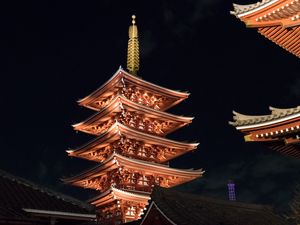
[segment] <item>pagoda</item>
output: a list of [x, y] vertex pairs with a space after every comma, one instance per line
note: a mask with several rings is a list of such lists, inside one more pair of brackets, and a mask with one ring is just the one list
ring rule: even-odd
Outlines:
[[271, 113], [268, 115], [261, 115], [257, 116], [253, 115], [245, 115], [235, 112], [234, 113], [233, 122], [230, 122], [231, 125], [235, 126], [237, 130], [241, 131], [244, 135], [245, 142], [258, 142], [263, 143], [272, 149], [286, 155], [293, 156], [300, 159], [300, 106], [297, 107], [286, 109], [282, 109], [273, 107], [269, 107]]
[[299, 36], [300, 32], [300, 0], [263, 0], [254, 4], [242, 5], [234, 4], [234, 9], [231, 13], [245, 23], [247, 27], [254, 28], [258, 30], [258, 32], [270, 40], [300, 58], [300, 40]]
[[66, 183], [80, 187], [94, 189], [100, 191], [99, 195], [88, 201], [97, 208], [100, 224], [120, 224], [139, 219], [148, 204], [152, 190], [155, 185], [168, 188], [187, 182], [202, 176], [204, 172], [202, 169], [176, 169], [169, 167], [169, 161], [179, 156], [196, 149], [199, 143], [185, 143], [167, 139], [166, 135], [192, 122], [193, 118], [174, 115], [164, 111], [188, 98], [188, 93], [171, 90], [148, 82], [136, 75], [139, 69], [139, 50], [138, 31], [135, 21], [135, 16], [132, 16], [132, 24], [129, 28], [129, 33], [127, 66], [128, 72], [120, 68], [106, 83], [86, 97], [78, 101], [79, 105], [97, 111], [92, 116], [80, 123], [73, 125], [74, 129], [95, 136], [91, 141], [75, 149], [69, 150], [67, 155], [97, 162], [96, 166], [73, 177], [64, 179]]

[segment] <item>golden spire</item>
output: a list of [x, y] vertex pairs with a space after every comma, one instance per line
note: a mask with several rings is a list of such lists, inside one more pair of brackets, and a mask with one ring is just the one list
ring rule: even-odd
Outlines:
[[137, 75], [137, 71], [139, 70], [139, 48], [138, 31], [137, 26], [134, 24], [136, 23], [135, 20], [136, 16], [134, 15], [132, 15], [132, 24], [129, 28], [129, 36], [128, 45], [127, 64], [127, 68], [130, 73], [134, 75]]

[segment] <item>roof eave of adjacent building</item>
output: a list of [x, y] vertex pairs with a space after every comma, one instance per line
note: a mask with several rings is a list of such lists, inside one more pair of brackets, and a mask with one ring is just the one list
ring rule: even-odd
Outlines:
[[237, 4], [233, 4], [234, 10], [234, 11], [229, 12], [239, 18], [246, 16], [247, 16], [254, 13], [266, 8], [267, 7], [280, 1], [283, 1], [281, 0], [261, 0], [263, 1], [252, 4], [244, 5]]
[[[275, 119], [274, 120], [270, 120], [265, 122], [252, 124], [246, 125], [237, 125], [235, 126], [237, 130], [243, 130], [259, 128], [267, 126], [277, 125], [275, 124], [279, 123], [286, 122], [286, 121], [300, 117], [300, 112], [298, 113], [284, 117]], [[232, 122], [232, 126], [233, 125], [237, 122]]]
[[73, 213], [61, 211], [43, 210], [33, 209], [27, 208], [23, 208], [22, 210], [28, 213], [37, 215], [42, 216], [60, 218], [67, 218], [65, 217], [72, 218], [82, 220], [95, 220], [96, 218], [96, 214], [91, 214]]

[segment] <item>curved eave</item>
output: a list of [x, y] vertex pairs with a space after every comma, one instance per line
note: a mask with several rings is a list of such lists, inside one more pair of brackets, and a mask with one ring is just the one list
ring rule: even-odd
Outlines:
[[188, 143], [180, 142], [161, 137], [154, 135], [149, 134], [132, 129], [119, 123], [116, 123], [116, 124], [121, 132], [121, 133], [124, 132], [125, 134], [129, 134], [132, 136], [137, 138], [141, 136], [142, 137], [150, 143], [163, 145], [164, 146], [172, 148], [187, 149], [195, 149], [200, 144], [198, 143]]
[[97, 174], [98, 176], [105, 173], [105, 169], [113, 169], [116, 164], [115, 160], [114, 159], [115, 155], [113, 153], [109, 158], [99, 165], [93, 167], [78, 174], [69, 178], [62, 179], [63, 182], [66, 183], [72, 184], [78, 186], [82, 186], [78, 183], [80, 183], [80, 181], [86, 179], [87, 177], [91, 177], [92, 178], [96, 176], [92, 176], [95, 174], [95, 171], [98, 172], [98, 170], [103, 172], [101, 174]]
[[282, 2], [284, 2], [284, 0], [261, 0], [263, 1], [252, 4], [245, 5], [235, 4], [235, 3], [233, 4], [234, 10], [235, 11], [231, 11], [231, 13], [239, 18], [253, 14], [261, 11], [264, 10], [270, 6], [279, 4]]
[[[120, 199], [130, 201], [141, 202], [148, 203], [149, 200], [151, 200], [151, 197], [148, 195], [139, 194], [126, 191], [111, 187], [106, 191], [99, 195], [93, 198], [88, 200], [88, 202], [92, 204], [96, 204], [104, 198], [106, 198], [110, 195], [112, 197], [111, 201], [115, 201], [113, 200]], [[117, 198], [115, 199], [113, 198], [114, 195]], [[110, 198], [109, 196], [108, 198]]]
[[[300, 117], [300, 112], [293, 114], [283, 117], [278, 116], [280, 115], [274, 115], [280, 117], [278, 118], [274, 118], [266, 119], [266, 121], [254, 123], [250, 123], [250, 122], [246, 120], [245, 121], [241, 120], [242, 121], [228, 122], [232, 125], [235, 126], [237, 130], [243, 130], [260, 128], [272, 126], [276, 126], [278, 124], [284, 123], [290, 121], [288, 120], [293, 120], [299, 117]], [[256, 116], [252, 116], [254, 121], [256, 119], [254, 118], [260, 119], [263, 117], [267, 118], [268, 117], [273, 115], [267, 115], [265, 116], [260, 116], [254, 117]], [[248, 123], [250, 124], [244, 124], [240, 125], [237, 123]]]
[[111, 170], [121, 166], [128, 168], [135, 169], [141, 169], [146, 172], [151, 173], [157, 173], [162, 175], [173, 176], [177, 176], [183, 178], [190, 179], [188, 180], [194, 179], [203, 175], [204, 171], [201, 169], [196, 170], [190, 169], [176, 169], [168, 167], [168, 166], [150, 162], [135, 159], [131, 159], [120, 155], [116, 153], [114, 153], [105, 161], [100, 165], [98, 165], [75, 176], [67, 179], [62, 179], [66, 183], [72, 183], [70, 184], [81, 186], [80, 183], [88, 178], [90, 179], [101, 176], [107, 170]]
[[130, 74], [120, 68], [116, 72], [108, 81], [99, 88], [93, 92], [89, 95], [77, 101], [80, 105], [84, 105], [86, 104], [95, 97], [98, 97], [106, 91], [111, 87], [115, 85], [121, 78], [123, 78], [127, 79], [136, 84], [147, 88], [159, 93], [169, 96], [173, 98], [179, 98], [183, 100], [189, 97], [189, 93], [181, 92], [162, 87], [146, 81], [141, 79], [136, 76]]
[[187, 124], [191, 123], [194, 118], [195, 117], [187, 117], [179, 116], [161, 111], [153, 109], [137, 103], [133, 102], [126, 98], [120, 95], [117, 95], [114, 99], [114, 100], [110, 102], [110, 104], [103, 109], [82, 122], [72, 125], [75, 129], [86, 124], [91, 124], [96, 121], [100, 119], [104, 119], [105, 117], [109, 116], [114, 112], [118, 112], [122, 110], [122, 104], [126, 105], [126, 106], [135, 110], [136, 111], [144, 112], [144, 113], [157, 118], [162, 118], [166, 120], [171, 120]]
[[154, 171], [158, 171], [155, 173], [158, 173], [164, 175], [171, 175], [181, 177], [195, 177], [195, 178], [203, 175], [204, 171], [201, 169], [196, 170], [192, 169], [177, 169], [166, 166], [160, 164], [147, 162], [145, 161], [129, 158], [123, 156], [115, 153], [116, 159], [119, 163], [119, 164], [129, 168], [141, 168], [145, 171], [150, 173]]
[[126, 78], [134, 83], [135, 83], [144, 87], [149, 87], [153, 90], [159, 93], [162, 93], [166, 95], [171, 97], [184, 98], [184, 99], [189, 97], [188, 96], [191, 94], [187, 92], [182, 92], [173, 90], [168, 88], [163, 87], [152, 83], [141, 79], [136, 76], [132, 75], [129, 73], [123, 70], [121, 71], [124, 73], [125, 77]]
[[108, 131], [96, 138], [89, 142], [85, 145], [81, 147], [74, 150], [68, 150], [69, 155], [72, 155], [79, 154], [89, 148], [93, 148], [95, 146], [102, 144], [104, 144], [111, 139], [117, 135], [121, 136], [122, 135], [134, 138], [134, 139], [146, 141], [148, 143], [154, 144], [158, 144], [167, 147], [180, 149], [187, 150], [192, 150], [196, 149], [199, 144], [200, 143], [188, 143], [180, 142], [168, 139], [154, 135], [152, 135], [132, 129], [126, 126], [125, 126], [118, 122], [115, 122]]

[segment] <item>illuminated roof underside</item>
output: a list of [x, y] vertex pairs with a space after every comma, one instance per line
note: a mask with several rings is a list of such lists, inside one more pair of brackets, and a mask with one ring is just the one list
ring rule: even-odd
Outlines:
[[[136, 220], [141, 218], [141, 215], [143, 215], [149, 200], [151, 199], [149, 195], [148, 194], [146, 195], [134, 193], [129, 192], [112, 187], [103, 193], [90, 200], [89, 201], [89, 202], [97, 207], [106, 207], [102, 209], [104, 213], [107, 212], [111, 212], [116, 211], [121, 207], [129, 209], [126, 214], [125, 217], [127, 221]], [[129, 211], [134, 208], [134, 212]]]
[[[69, 156], [84, 158], [90, 160], [101, 162], [107, 159], [114, 152], [118, 152], [125, 155], [141, 159], [145, 158], [150, 161], [160, 162], [160, 163], [168, 161], [183, 154], [196, 149], [199, 143], [188, 143], [180, 142], [149, 134], [145, 133], [139, 131], [125, 126], [117, 122], [115, 122], [105, 133], [82, 146], [74, 150], [67, 150]], [[145, 150], [145, 155], [141, 154], [139, 157], [139, 152], [136, 152], [137, 149], [141, 150]], [[152, 156], [151, 154], [156, 154]]]
[[173, 106], [178, 104], [189, 96], [189, 93], [176, 91], [162, 87], [146, 81], [136, 76], [130, 74], [124, 70], [120, 68], [106, 83], [86, 97], [78, 101], [79, 105], [98, 111], [100, 109], [106, 106], [118, 95], [122, 95], [133, 101], [151, 108], [158, 110], [164, 111]]
[[[164, 136], [192, 122], [193, 118], [189, 117], [178, 116], [157, 110], [147, 107], [131, 101], [124, 97], [118, 95], [104, 108], [86, 120], [80, 123], [73, 125], [74, 129], [91, 134], [98, 135], [105, 132], [109, 129], [111, 125], [118, 121], [125, 125], [127, 125], [130, 127], [136, 127], [140, 130], [145, 131], [148, 133], [152, 133], [157, 135]], [[135, 121], [141, 122], [140, 126], [135, 126]]]
[[262, 0], [264, 1], [253, 4], [247, 5], [242, 5], [234, 4], [234, 9], [231, 13], [245, 23], [247, 27], [257, 28], [259, 33], [280, 46], [300, 58], [300, 37], [299, 39], [300, 31], [300, 0]]
[[[75, 176], [64, 180], [66, 182], [76, 186], [101, 190], [103, 188], [99, 184], [99, 180], [104, 179], [112, 179], [112, 176], [106, 175], [111, 171], [117, 171], [117, 173], [125, 173], [122, 171], [131, 171], [128, 173], [137, 172], [141, 172], [139, 174], [150, 175], [162, 181], [159, 184], [159, 185], [167, 188], [187, 182], [202, 176], [204, 172], [202, 169], [195, 170], [191, 169], [175, 169], [168, 166], [155, 163], [146, 162], [141, 160], [133, 159], [128, 158], [115, 153], [100, 165], [93, 168]], [[97, 184], [95, 187], [94, 182], [97, 179]], [[105, 178], [101, 177], [105, 176]]]
[[232, 125], [236, 127], [236, 129], [241, 131], [245, 136], [245, 141], [250, 142], [262, 142], [272, 149], [279, 152], [296, 157], [300, 158], [300, 106], [296, 107], [287, 109], [282, 109], [271, 107], [268, 108], [272, 111], [270, 115], [261, 115], [259, 116], [245, 115], [235, 112], [234, 113], [234, 122], [228, 122]]

